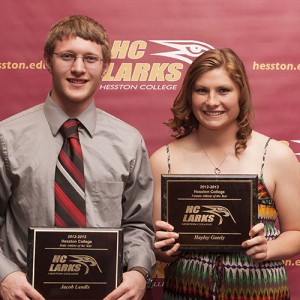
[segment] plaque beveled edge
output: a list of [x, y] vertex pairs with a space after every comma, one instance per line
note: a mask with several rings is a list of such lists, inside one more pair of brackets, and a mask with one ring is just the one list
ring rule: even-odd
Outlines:
[[[251, 209], [250, 210], [251, 219], [250, 220], [250, 226], [249, 230], [257, 223], [258, 219], [258, 174], [223, 174], [219, 175], [207, 174], [161, 174], [161, 219], [168, 222], [167, 211], [167, 184], [169, 180], [204, 180], [208, 179], [223, 180], [235, 179], [244, 180], [248, 180], [251, 182], [252, 190], [253, 200], [250, 204]], [[214, 245], [191, 245], [185, 244], [181, 245], [181, 249], [197, 249], [215, 251], [239, 251], [243, 249], [241, 246], [233, 245], [224, 246]], [[166, 249], [172, 248], [172, 244], [170, 247], [163, 247]]]
[[78, 232], [82, 233], [87, 232], [115, 232], [117, 235], [117, 240], [118, 242], [116, 246], [117, 247], [116, 252], [116, 268], [115, 289], [122, 282], [123, 268], [122, 269], [123, 257], [123, 228], [117, 228], [103, 227], [99, 228], [95, 227], [77, 228], [69, 228], [39, 227], [32, 226], [28, 227], [27, 264], [27, 278], [34, 288], [35, 273], [34, 275], [35, 266], [36, 232], [58, 232], [56, 231], [64, 232]]

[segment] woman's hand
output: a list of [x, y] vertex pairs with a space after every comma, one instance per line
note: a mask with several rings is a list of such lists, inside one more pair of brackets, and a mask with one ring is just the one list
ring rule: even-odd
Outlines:
[[252, 227], [249, 233], [250, 239], [243, 242], [242, 245], [243, 248], [247, 248], [246, 253], [253, 261], [257, 262], [261, 262], [267, 260], [268, 255], [268, 247], [266, 238], [264, 236], [264, 225], [263, 223], [259, 223]]
[[[156, 221], [155, 224], [155, 236], [154, 249], [157, 259], [164, 262], [172, 262], [176, 260], [180, 254], [179, 247], [180, 249], [180, 244], [176, 242], [176, 238], [177, 240], [179, 236], [178, 233], [174, 232], [174, 227], [168, 223], [163, 221]], [[163, 249], [165, 247], [168, 249]]]

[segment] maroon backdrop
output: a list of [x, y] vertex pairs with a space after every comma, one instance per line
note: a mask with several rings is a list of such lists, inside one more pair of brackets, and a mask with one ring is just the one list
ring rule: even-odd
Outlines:
[[[2, 0], [0, 4], [0, 83], [2, 95], [0, 99], [0, 120], [43, 101], [50, 87], [50, 76], [44, 68], [42, 62], [44, 41], [50, 26], [64, 16], [74, 14], [86, 14], [96, 19], [105, 26], [110, 34], [114, 59], [110, 69], [103, 81], [96, 96], [96, 101], [98, 106], [138, 128], [144, 136], [150, 155], [156, 149], [170, 140], [170, 132], [162, 123], [170, 117], [170, 107], [179, 90], [185, 72], [192, 59], [208, 48], [227, 47], [233, 48], [243, 60], [248, 71], [256, 114], [254, 128], [259, 131], [276, 139], [287, 141], [296, 154], [300, 155], [300, 134], [297, 120], [299, 108], [300, 41], [300, 2], [296, 0], [283, 1], [275, 0], [252, 1], [194, 0], [158, 0], [120, 1], [116, 0], [104, 1], [54, 0], [50, 1], [30, 0]], [[300, 263], [300, 256], [284, 262], [287, 267], [292, 294], [292, 299], [300, 299], [300, 287], [297, 283]], [[163, 273], [163, 266], [159, 265], [157, 269], [155, 288], [146, 297], [160, 299]]]

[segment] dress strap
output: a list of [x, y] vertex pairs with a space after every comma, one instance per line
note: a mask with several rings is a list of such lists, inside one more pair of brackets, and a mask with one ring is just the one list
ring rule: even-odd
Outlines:
[[168, 170], [168, 174], [171, 174], [171, 167], [170, 158], [170, 154], [169, 145], [166, 145], [167, 158]]
[[263, 160], [262, 158], [261, 172], [260, 177], [263, 178], [263, 170], [265, 163], [266, 154], [268, 145], [270, 140], [272, 139], [270, 138], [269, 137], [265, 145], [264, 149]]

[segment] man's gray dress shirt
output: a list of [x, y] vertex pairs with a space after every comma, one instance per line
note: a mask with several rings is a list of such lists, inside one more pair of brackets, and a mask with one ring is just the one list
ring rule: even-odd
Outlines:
[[[93, 103], [76, 118], [84, 125], [78, 130], [83, 153], [86, 185], [86, 199], [87, 227], [105, 227], [124, 228], [124, 265], [129, 269], [135, 266], [145, 267], [149, 272], [156, 261], [152, 249], [153, 230], [152, 219], [152, 203], [153, 184], [147, 151], [142, 137], [136, 129], [118, 119], [99, 109]], [[48, 96], [45, 103], [36, 106], [0, 122], [0, 225], [1, 229], [0, 244], [0, 281], [12, 272], [19, 270], [26, 272], [27, 240], [27, 231], [29, 226], [54, 226], [54, 181], [57, 158], [63, 142], [63, 138], [59, 132], [60, 127], [69, 118]]]

